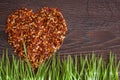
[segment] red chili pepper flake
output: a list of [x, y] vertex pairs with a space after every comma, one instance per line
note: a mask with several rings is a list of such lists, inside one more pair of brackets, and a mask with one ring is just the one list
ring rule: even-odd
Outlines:
[[[8, 41], [11, 46], [13, 46], [15, 53], [21, 57], [25, 60], [27, 58], [29, 59], [31, 64], [34, 67], [32, 68], [36, 68], [48, 58], [55, 52], [59, 49], [64, 40], [67, 30], [67, 28], [65, 20], [61, 12], [56, 8], [51, 8], [45, 7], [41, 9], [36, 13], [34, 13], [31, 9], [23, 8], [17, 10], [10, 15], [8, 16], [7, 23], [6, 32], [8, 35]], [[23, 41], [26, 45], [27, 52], [27, 56], [25, 55], [23, 47]]]

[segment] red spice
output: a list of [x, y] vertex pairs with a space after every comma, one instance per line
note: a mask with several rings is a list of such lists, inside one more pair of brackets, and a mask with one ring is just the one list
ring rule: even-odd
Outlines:
[[[34, 13], [31, 9], [23, 8], [17, 10], [10, 15], [8, 16], [7, 23], [6, 32], [8, 35], [8, 40], [9, 44], [13, 46], [15, 53], [16, 53], [24, 59], [27, 57], [29, 58], [30, 62], [34, 69], [35, 68], [36, 68], [42, 63], [55, 52], [59, 49], [65, 37], [65, 36], [67, 29], [65, 19], [63, 17], [61, 12], [56, 8], [52, 8], [44, 7], [37, 12], [39, 13]], [[23, 48], [23, 43], [27, 44], [26, 45], [27, 52], [27, 56], [25, 54]]]

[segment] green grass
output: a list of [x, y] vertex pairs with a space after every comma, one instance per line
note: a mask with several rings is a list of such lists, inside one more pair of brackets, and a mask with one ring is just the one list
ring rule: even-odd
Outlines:
[[[119, 64], [116, 60], [114, 55], [110, 54], [109, 59], [109, 61], [106, 66], [106, 62], [101, 58], [103, 57], [96, 57], [95, 54], [92, 54], [92, 56], [85, 56], [84, 59], [81, 55], [79, 58], [77, 56], [71, 57], [70, 55], [68, 56], [64, 59], [60, 59], [60, 56], [57, 56], [57, 57], [54, 55], [44, 63], [43, 64], [39, 66], [38, 70], [35, 74], [29, 62], [28, 63], [24, 63], [24, 61], [20, 59], [17, 60], [13, 54], [12, 59], [12, 64], [8, 56], [8, 50], [6, 50], [6, 51], [2, 56], [0, 59], [0, 80], [119, 80], [118, 70], [119, 68]], [[6, 55], [3, 55], [5, 54], [6, 52]]]

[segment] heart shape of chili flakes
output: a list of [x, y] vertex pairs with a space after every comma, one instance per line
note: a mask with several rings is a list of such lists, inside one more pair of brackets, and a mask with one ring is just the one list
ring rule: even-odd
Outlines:
[[[63, 17], [61, 12], [56, 8], [51, 8], [45, 7], [41, 9], [36, 13], [34, 13], [31, 9], [23, 8], [17, 10], [10, 15], [8, 16], [7, 23], [6, 32], [8, 35], [8, 40], [9, 44], [13, 46], [14, 50], [15, 53], [24, 59], [28, 58], [29, 59], [31, 64], [33, 68], [36, 68], [48, 58], [55, 52], [59, 49], [64, 40], [67, 29], [66, 24], [64, 17]], [[27, 52], [27, 56], [25, 53], [23, 43], [25, 43]]]

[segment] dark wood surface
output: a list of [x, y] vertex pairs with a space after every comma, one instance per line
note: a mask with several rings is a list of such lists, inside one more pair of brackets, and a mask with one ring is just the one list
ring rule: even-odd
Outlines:
[[35, 11], [36, 11], [40, 8], [47, 6], [48, 7], [55, 7], [60, 8], [66, 20], [68, 28], [68, 31], [64, 42], [62, 46], [58, 52], [61, 56], [66, 55], [77, 55], [81, 54], [85, 55], [92, 52], [93, 51], [98, 55], [102, 55], [107, 61], [110, 50], [111, 51], [115, 54], [116, 54], [118, 59], [120, 59], [120, 0], [0, 0], [0, 55], [1, 55], [3, 50], [7, 48], [9, 48], [10, 56], [13, 52], [13, 49], [9, 45], [7, 42], [7, 37], [5, 33], [6, 21], [8, 15], [15, 10], [21, 8], [21, 7], [25, 7], [33, 9]]

